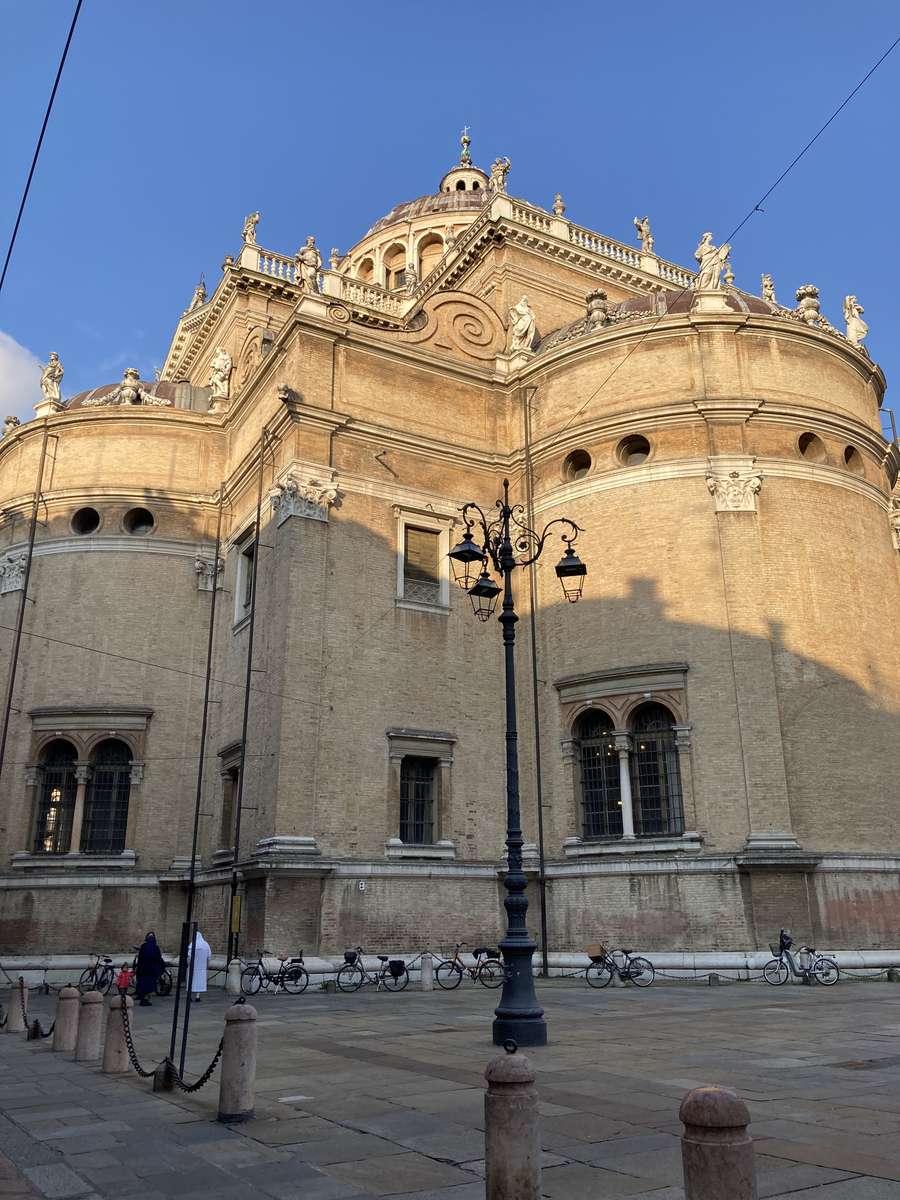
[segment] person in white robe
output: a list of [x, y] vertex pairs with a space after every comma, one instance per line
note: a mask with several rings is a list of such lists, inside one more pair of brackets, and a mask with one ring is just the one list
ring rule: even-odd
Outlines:
[[196, 936], [193, 959], [191, 963], [191, 982], [190, 987], [194, 1003], [199, 1002], [201, 998], [201, 993], [205, 993], [207, 989], [207, 983], [208, 965], [211, 954], [211, 948], [198, 928]]

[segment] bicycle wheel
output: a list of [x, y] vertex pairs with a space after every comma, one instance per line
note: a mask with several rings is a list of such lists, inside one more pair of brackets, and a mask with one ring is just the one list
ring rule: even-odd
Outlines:
[[258, 966], [250, 966], [243, 970], [241, 976], [241, 991], [247, 995], [254, 995], [259, 992], [262, 984], [262, 976]]
[[812, 974], [816, 982], [824, 986], [832, 986], [838, 982], [840, 975], [839, 967], [833, 959], [822, 957], [818, 957], [815, 962], [812, 969]]
[[493, 989], [501, 986], [504, 982], [505, 974], [502, 964], [497, 959], [490, 959], [482, 962], [479, 967], [477, 974], [477, 981], [485, 987]]
[[309, 975], [306, 969], [300, 965], [296, 965], [291, 967], [285, 972], [283, 982], [286, 991], [292, 994], [300, 994], [307, 989], [309, 981]]
[[650, 961], [643, 957], [638, 956], [631, 959], [628, 965], [629, 976], [636, 986], [641, 987], [645, 987], [649, 986], [653, 983], [655, 976], [655, 969]]
[[115, 977], [115, 970], [110, 966], [106, 966], [102, 972], [95, 989], [104, 994], [108, 994], [113, 985]]
[[78, 980], [77, 986], [79, 991], [83, 994], [88, 991], [96, 990], [95, 972], [94, 968], [87, 968], [81, 974]]
[[164, 970], [160, 976], [156, 986], [156, 994], [161, 997], [167, 996], [171, 993], [173, 986], [173, 980], [170, 971]]
[[598, 963], [593, 963], [587, 968], [586, 975], [586, 980], [590, 987], [601, 988], [608, 986], [612, 978], [612, 971], [609, 965], [603, 961]]
[[360, 988], [364, 980], [363, 972], [361, 968], [355, 965], [347, 963], [339, 969], [336, 978], [337, 985], [340, 990], [344, 992], [354, 992]]
[[393, 975], [390, 970], [387, 970], [382, 977], [382, 982], [385, 989], [394, 992], [402, 991], [406, 988], [409, 982], [409, 975], [408, 970], [404, 967], [403, 972], [398, 976]]
[[451, 960], [445, 960], [438, 964], [435, 970], [435, 979], [439, 986], [447, 990], [452, 990], [458, 987], [462, 980], [463, 970]]
[[789, 974], [787, 966], [782, 960], [773, 958], [766, 963], [763, 969], [763, 976], [766, 982], [772, 986], [778, 986], [783, 984], [787, 981]]

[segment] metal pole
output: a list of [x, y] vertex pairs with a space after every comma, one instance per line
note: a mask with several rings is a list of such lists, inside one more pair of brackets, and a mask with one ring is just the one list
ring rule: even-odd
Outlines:
[[[528, 567], [531, 615], [530, 636], [535, 763], [535, 772], [539, 866], [539, 882], [542, 977], [549, 977], [547, 904], [543, 807], [541, 735], [538, 683], [538, 665], [536, 628], [538, 607], [537, 598], [536, 565], [533, 561]], [[524, 422], [526, 506], [529, 526], [534, 527], [533, 486], [533, 466], [531, 456], [530, 402], [538, 388], [526, 389], [524, 416]]]
[[185, 1018], [181, 1045], [179, 1074], [183, 1079], [185, 1067], [191, 1004], [193, 991], [192, 986], [195, 967], [196, 944], [198, 929], [196, 920], [190, 924], [191, 941], [189, 961], [189, 974], [186, 981], [187, 985], [185, 1007]]
[[254, 539], [254, 550], [251, 571], [251, 591], [245, 684], [242, 721], [240, 763], [236, 801], [235, 826], [228, 920], [228, 961], [237, 956], [239, 941], [237, 928], [232, 933], [232, 923], [238, 887], [238, 867], [248, 728], [252, 678], [252, 669], [255, 623], [260, 536], [264, 462], [267, 434], [263, 428], [260, 440], [260, 451], [258, 473], [258, 490]]
[[521, 1046], [538, 1046], [547, 1044], [547, 1026], [536, 996], [532, 968], [532, 959], [536, 946], [528, 933], [526, 919], [528, 904], [526, 894], [527, 880], [522, 865], [523, 836], [521, 828], [518, 777], [515, 657], [515, 624], [519, 621], [513, 605], [512, 574], [516, 566], [510, 535], [509, 483], [504, 479], [504, 493], [501, 511], [502, 537], [498, 552], [498, 559], [504, 582], [504, 598], [500, 617], [505, 655], [506, 742], [507, 871], [504, 880], [506, 892], [507, 932], [500, 944], [505, 966], [505, 977], [501, 999], [493, 1023], [493, 1042], [499, 1046], [511, 1038]]
[[38, 469], [33, 499], [24, 576], [11, 655], [2, 728], [0, 735], [0, 774], [4, 763], [23, 627], [36, 533], [38, 511], [41, 497], [45, 461], [48, 438], [48, 422], [45, 417], [43, 427]]
[[[196, 788], [191, 853], [184, 925], [188, 929], [192, 921], [196, 887], [195, 881], [200, 812], [212, 671], [215, 621], [225, 486], [223, 481], [219, 488], [217, 521], [208, 630], [208, 642]], [[186, 967], [184, 950], [186, 939], [183, 932], [179, 961], [170, 1047], [170, 1060], [174, 1060], [181, 994]], [[186, 1045], [189, 1005], [189, 1000], [186, 1006], [183, 1047]]]

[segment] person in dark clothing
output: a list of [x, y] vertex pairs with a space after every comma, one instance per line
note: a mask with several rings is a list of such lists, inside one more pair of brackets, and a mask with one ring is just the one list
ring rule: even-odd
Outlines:
[[136, 989], [140, 1005], [148, 1007], [151, 1003], [147, 996], [155, 992], [157, 984], [165, 966], [163, 956], [158, 946], [155, 934], [151, 930], [146, 936], [138, 952], [136, 974]]

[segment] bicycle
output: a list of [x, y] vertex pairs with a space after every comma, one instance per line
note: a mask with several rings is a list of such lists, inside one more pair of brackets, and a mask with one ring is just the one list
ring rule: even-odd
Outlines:
[[472, 953], [476, 961], [474, 966], [469, 966], [463, 962], [460, 956], [460, 950], [466, 943], [456, 943], [453, 956], [440, 962], [435, 969], [435, 979], [439, 986], [447, 990], [455, 989], [462, 981], [464, 975], [488, 988], [497, 988], [504, 982], [505, 974], [500, 958], [499, 951], [483, 947], [475, 948]]
[[[605, 946], [598, 944], [589, 946], [586, 951], [591, 960], [591, 964], [586, 970], [586, 980], [589, 986], [596, 988], [605, 988], [616, 974], [623, 982], [632, 981], [637, 987], [647, 987], [653, 983], [655, 976], [655, 967], [646, 957], [632, 955], [630, 951], [624, 949], [608, 951]], [[621, 966], [614, 956], [620, 954], [623, 959]]]
[[111, 957], [94, 954], [95, 961], [93, 965], [83, 971], [80, 976], [77, 985], [79, 991], [83, 994], [89, 991], [98, 991], [107, 994], [113, 986], [116, 972]]
[[817, 953], [813, 947], [799, 946], [798, 957], [808, 956], [808, 962], [797, 961], [791, 951], [793, 940], [789, 931], [781, 929], [778, 947], [769, 944], [773, 957], [763, 967], [763, 977], [768, 984], [775, 986], [783, 985], [790, 976], [800, 979], [803, 983], [810, 984], [814, 981], [824, 986], [831, 986], [838, 982], [841, 973], [835, 960]]
[[241, 974], [241, 991], [246, 995], [256, 995], [262, 988], [268, 990], [270, 986], [274, 987], [276, 994], [280, 988], [291, 994], [300, 994], [305, 991], [309, 983], [309, 975], [303, 963], [303, 953], [296, 957], [279, 958], [279, 969], [273, 972], [265, 964], [265, 958], [278, 957], [265, 950], [259, 950], [257, 963], [244, 967]]
[[409, 976], [405, 961], [398, 959], [391, 959], [387, 956], [377, 955], [381, 968], [371, 972], [365, 967], [363, 960], [364, 951], [358, 946], [355, 951], [344, 951], [344, 964], [338, 971], [336, 977], [337, 987], [344, 992], [355, 992], [365, 984], [373, 984], [377, 990], [402, 991], [409, 984]]

